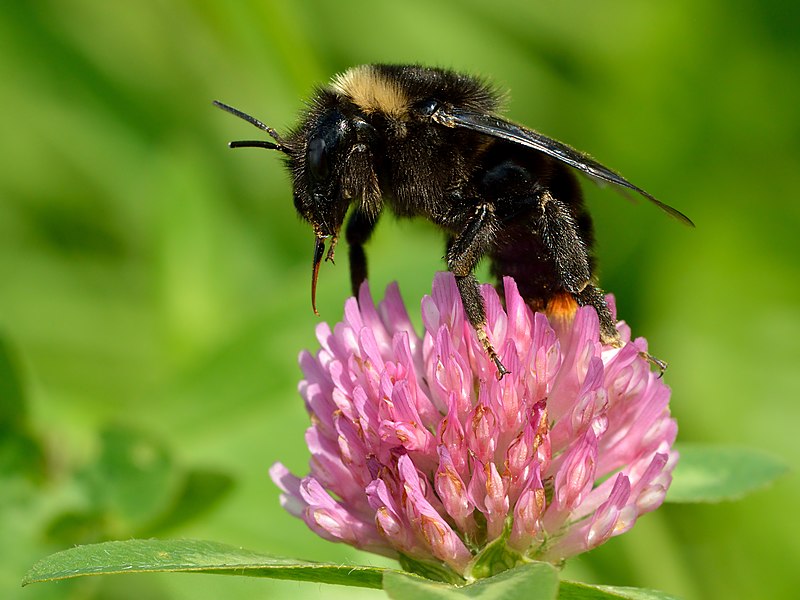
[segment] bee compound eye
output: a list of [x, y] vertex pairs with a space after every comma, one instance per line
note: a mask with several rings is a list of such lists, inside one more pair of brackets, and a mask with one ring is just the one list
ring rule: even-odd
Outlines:
[[328, 147], [324, 139], [320, 137], [315, 137], [310, 140], [307, 147], [307, 165], [309, 173], [314, 180], [320, 181], [326, 179], [330, 171], [329, 159], [328, 155], [329, 151]]

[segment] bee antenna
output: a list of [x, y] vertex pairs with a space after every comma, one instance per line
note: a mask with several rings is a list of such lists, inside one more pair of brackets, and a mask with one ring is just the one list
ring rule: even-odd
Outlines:
[[246, 121], [265, 132], [277, 142], [277, 145], [270, 142], [246, 141], [231, 142], [228, 146], [232, 148], [243, 147], [258, 147], [278, 150], [287, 154], [289, 153], [284, 141], [274, 128], [268, 126], [259, 120], [237, 109], [214, 99], [213, 104], [218, 107]]
[[268, 141], [258, 140], [241, 140], [237, 141], [232, 141], [228, 143], [229, 148], [255, 147], [276, 150], [286, 152], [284, 147]]

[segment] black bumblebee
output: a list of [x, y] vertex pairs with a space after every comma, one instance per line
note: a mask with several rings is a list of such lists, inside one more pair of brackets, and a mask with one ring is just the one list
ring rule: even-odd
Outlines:
[[354, 67], [335, 77], [329, 85], [317, 90], [298, 126], [286, 138], [251, 116], [219, 102], [214, 104], [264, 130], [274, 141], [231, 141], [230, 147], [259, 147], [282, 151], [293, 180], [294, 202], [299, 214], [312, 225], [315, 235], [311, 297], [315, 313], [316, 283], [327, 240], [331, 241], [325, 258], [331, 260], [349, 207], [354, 204], [344, 232], [350, 248], [351, 281], [354, 294], [368, 275], [364, 248], [386, 203], [397, 216], [427, 218], [445, 231], [447, 238], [446, 261], [457, 282], [466, 313], [500, 377], [507, 372], [485, 332], [485, 309], [473, 271], [481, 259], [488, 255], [494, 277], [511, 276], [532, 308], [558, 314], [573, 314], [578, 305], [592, 305], [599, 316], [601, 342], [618, 346], [621, 342], [603, 292], [595, 283], [592, 224], [572, 168], [637, 192], [680, 221], [691, 225], [690, 219], [584, 154], [564, 144], [498, 116], [501, 94], [481, 79], [438, 68], [379, 64]]

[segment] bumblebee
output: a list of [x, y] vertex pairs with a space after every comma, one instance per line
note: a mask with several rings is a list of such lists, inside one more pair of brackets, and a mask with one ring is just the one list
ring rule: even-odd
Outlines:
[[385, 206], [399, 217], [424, 217], [446, 233], [446, 267], [454, 274], [467, 317], [501, 378], [507, 371], [485, 332], [486, 313], [474, 271], [481, 258], [488, 257], [494, 277], [512, 276], [532, 309], [568, 317], [580, 306], [594, 306], [600, 321], [600, 342], [618, 347], [622, 343], [606, 300], [596, 281], [592, 221], [583, 202], [575, 171], [634, 191], [680, 221], [692, 225], [687, 217], [578, 150], [499, 116], [502, 94], [484, 80], [444, 69], [419, 66], [374, 64], [352, 67], [315, 92], [297, 127], [284, 137], [260, 121], [219, 101], [214, 104], [263, 130], [272, 140], [231, 141], [229, 147], [259, 147], [283, 152], [292, 181], [295, 208], [314, 230], [315, 242], [312, 265], [311, 302], [315, 314], [318, 271], [324, 255], [331, 262], [348, 211], [345, 236], [349, 249], [351, 283], [354, 294], [367, 276], [365, 247]]

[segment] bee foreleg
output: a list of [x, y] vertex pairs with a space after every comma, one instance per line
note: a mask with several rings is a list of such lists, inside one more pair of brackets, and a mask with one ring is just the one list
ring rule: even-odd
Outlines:
[[367, 279], [367, 263], [364, 245], [368, 240], [374, 229], [378, 220], [357, 208], [352, 213], [346, 225], [346, 238], [349, 248], [349, 260], [352, 292], [357, 298], [360, 285]]

